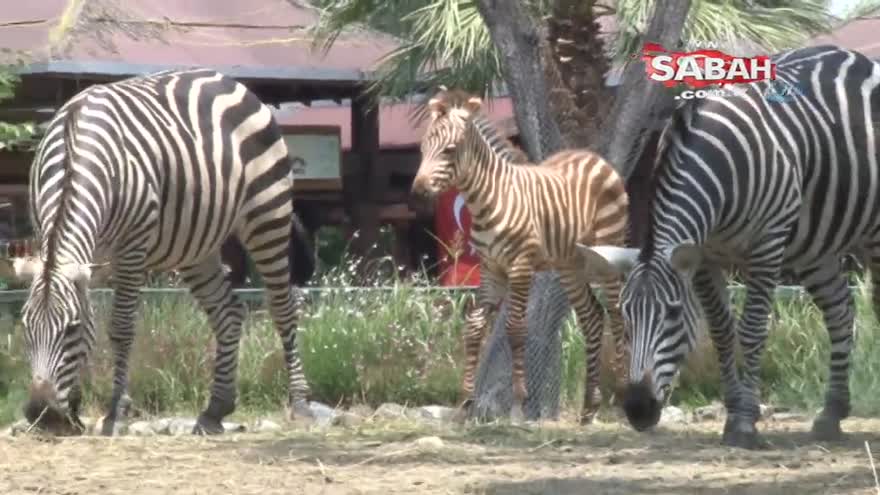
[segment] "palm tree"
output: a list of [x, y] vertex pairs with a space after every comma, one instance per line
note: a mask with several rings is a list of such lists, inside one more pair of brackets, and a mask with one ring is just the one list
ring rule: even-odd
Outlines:
[[[396, 98], [406, 97], [419, 90], [445, 85], [491, 96], [497, 93], [503, 82], [500, 58], [474, 0], [312, 0], [313, 4], [322, 10], [321, 22], [315, 29], [316, 43], [328, 48], [342, 31], [364, 26], [391, 34], [401, 39], [401, 46], [384, 57], [378, 69], [378, 77], [371, 89], [373, 94]], [[600, 116], [605, 115], [612, 99], [605, 89], [604, 78], [610, 65], [625, 63], [639, 49], [655, 0], [608, 0], [607, 4], [595, 0], [532, 0], [527, 4], [534, 17], [545, 20], [543, 33], [548, 40], [546, 52], [554, 64], [546, 64], [545, 71], [552, 93], [562, 100], [553, 111], [559, 118], [566, 145], [588, 145], [595, 141]], [[728, 0], [694, 0], [682, 37], [696, 45], [709, 42], [736, 49], [775, 51], [797, 45], [810, 36], [828, 30], [835, 20], [826, 10], [827, 0], [759, 0], [732, 2]]]
[[[363, 25], [397, 36], [401, 41], [400, 47], [385, 57], [379, 68], [379, 76], [371, 88], [373, 94], [400, 98], [441, 84], [491, 96], [502, 83], [502, 61], [479, 9], [480, 0], [312, 0], [323, 12], [316, 34], [316, 43], [328, 47], [342, 31]], [[606, 4], [593, 0], [532, 0], [526, 3], [530, 13], [542, 26], [541, 64], [551, 112], [564, 146], [595, 146], [600, 138], [599, 127], [611, 108], [612, 96], [604, 84], [609, 65], [624, 63], [637, 53], [657, 0], [619, 0]], [[774, 51], [797, 45], [809, 36], [829, 29], [833, 20], [821, 0], [692, 0], [681, 36], [696, 45], [710, 42], [727, 46], [739, 41], [734, 51], [758, 47], [765, 51]], [[559, 321], [557, 301], [566, 299], [556, 279], [539, 274], [534, 284], [550, 292], [528, 316], [529, 334], [538, 332], [551, 339], [560, 333], [541, 331], [542, 322]], [[505, 321], [501, 310], [491, 342], [499, 342], [499, 322]], [[480, 377], [485, 370], [506, 365], [495, 361], [481, 365]], [[616, 33], [606, 33], [602, 30], [616, 24]], [[552, 397], [538, 397], [538, 402], [544, 403]]]

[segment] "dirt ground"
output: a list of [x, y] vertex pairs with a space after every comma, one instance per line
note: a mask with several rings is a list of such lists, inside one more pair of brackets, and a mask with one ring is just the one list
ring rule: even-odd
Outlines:
[[260, 494], [579, 494], [878, 494], [865, 444], [867, 439], [880, 462], [880, 420], [850, 419], [843, 425], [849, 436], [845, 442], [819, 444], [810, 440], [808, 423], [763, 423], [759, 425], [772, 446], [768, 451], [746, 451], [719, 447], [721, 423], [701, 423], [662, 428], [642, 435], [616, 423], [597, 424], [583, 429], [560, 423], [526, 427], [487, 425], [455, 428], [398, 423], [373, 424], [355, 429], [334, 427], [328, 430], [296, 429], [271, 434], [241, 433], [206, 439], [187, 436], [46, 439], [31, 435], [0, 438], [0, 494]]

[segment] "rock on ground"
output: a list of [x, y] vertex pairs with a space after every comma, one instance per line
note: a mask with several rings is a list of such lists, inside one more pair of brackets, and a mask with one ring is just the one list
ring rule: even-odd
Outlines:
[[135, 436], [153, 436], [157, 433], [153, 426], [152, 422], [146, 421], [137, 421], [128, 425], [128, 434]]
[[256, 421], [252, 427], [252, 431], [258, 433], [272, 432], [281, 431], [282, 429], [281, 425], [273, 421], [266, 419], [260, 419]]
[[454, 408], [436, 405], [422, 406], [416, 410], [416, 414], [419, 419], [423, 419], [441, 421], [450, 421], [458, 411]]
[[723, 404], [717, 401], [713, 401], [711, 404], [694, 409], [694, 417], [696, 421], [717, 421], [723, 418], [725, 414], [725, 410]]
[[674, 406], [667, 406], [662, 411], [660, 420], [660, 424], [680, 424], [688, 422], [688, 416], [681, 408]]
[[338, 412], [334, 408], [319, 402], [309, 402], [309, 407], [312, 413], [314, 422], [319, 426], [328, 426], [332, 424]]
[[436, 436], [428, 436], [416, 439], [414, 443], [423, 449], [428, 450], [434, 450], [442, 448], [444, 444], [443, 440]]
[[384, 403], [378, 407], [374, 413], [375, 418], [388, 419], [399, 419], [407, 417], [407, 407], [393, 403]]

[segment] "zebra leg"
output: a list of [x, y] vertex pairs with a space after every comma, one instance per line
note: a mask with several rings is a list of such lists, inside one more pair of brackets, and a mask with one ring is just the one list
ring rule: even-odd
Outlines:
[[585, 351], [585, 379], [583, 403], [579, 420], [581, 425], [591, 424], [601, 404], [600, 375], [601, 354], [604, 322], [604, 314], [601, 305], [595, 296], [589, 284], [582, 275], [580, 270], [573, 268], [559, 268], [559, 272], [561, 284], [567, 295], [570, 304], [575, 311], [578, 323], [584, 339]]
[[509, 286], [509, 309], [506, 322], [506, 332], [511, 350], [512, 368], [513, 402], [510, 415], [511, 419], [514, 423], [521, 422], [524, 418], [523, 407], [528, 394], [526, 383], [525, 349], [527, 333], [526, 315], [529, 293], [533, 276], [532, 265], [524, 260], [514, 263], [508, 274]]
[[475, 374], [479, 360], [482, 344], [488, 329], [491, 328], [498, 311], [498, 307], [505, 294], [504, 277], [492, 270], [485, 264], [481, 264], [481, 281], [476, 304], [469, 312], [466, 318], [463, 340], [465, 355], [465, 363], [462, 382], [462, 402], [459, 410], [466, 414], [473, 401], [473, 396], [475, 384]]
[[758, 434], [756, 424], [760, 416], [760, 360], [766, 342], [769, 317], [772, 309], [772, 302], [781, 269], [784, 237], [780, 237], [757, 244], [763, 248], [753, 253], [748, 267], [745, 271], [747, 285], [745, 302], [737, 333], [743, 355], [742, 392], [735, 403], [727, 406], [728, 413], [722, 441], [726, 445], [752, 449], [765, 447], [766, 443]]
[[269, 217], [266, 221], [255, 223], [250, 234], [241, 236], [263, 281], [266, 293], [266, 303], [282, 344], [288, 380], [288, 398], [287, 411], [288, 419], [292, 421], [299, 417], [310, 418], [314, 417], [308, 403], [310, 388], [305, 377], [296, 341], [299, 316], [299, 300], [295, 297], [292, 289], [289, 264], [290, 221], [278, 222]]
[[620, 306], [620, 298], [623, 282], [619, 276], [603, 280], [599, 280], [599, 284], [602, 288], [604, 297], [606, 301], [606, 309], [608, 314], [610, 327], [615, 346], [613, 372], [615, 376], [615, 392], [610, 403], [614, 404], [628, 382], [629, 346], [630, 346], [629, 337], [625, 327]]
[[244, 307], [232, 291], [230, 282], [226, 278], [218, 255], [209, 258], [197, 265], [183, 268], [181, 274], [184, 281], [190, 288], [192, 294], [207, 315], [215, 335], [216, 344], [214, 376], [208, 407], [199, 415], [192, 434], [218, 434], [223, 433], [222, 419], [234, 411], [237, 393], [236, 386], [239, 346], [242, 330]]
[[[703, 309], [709, 328], [710, 335], [718, 357], [721, 381], [723, 385], [725, 407], [728, 412], [728, 419], [723, 440], [724, 444], [747, 446], [752, 443], [750, 436], [758, 436], [754, 426], [746, 422], [744, 426], [735, 428], [738, 420], [735, 420], [736, 412], [742, 409], [742, 398], [746, 393], [739, 378], [735, 360], [736, 330], [736, 320], [730, 306], [730, 299], [724, 275], [720, 267], [704, 263], [696, 272], [693, 280], [695, 293]], [[734, 433], [738, 428], [745, 430], [740, 433]], [[753, 431], [749, 434], [749, 425]]]
[[810, 293], [816, 306], [822, 311], [831, 346], [829, 378], [823, 410], [813, 422], [812, 433], [818, 440], [840, 440], [843, 434], [839, 423], [850, 414], [849, 372], [855, 316], [854, 301], [848, 285], [848, 279], [839, 262], [824, 263], [814, 270], [804, 271], [801, 276], [805, 289]]
[[140, 289], [145, 284], [146, 275], [142, 269], [143, 261], [142, 254], [124, 255], [117, 260], [114, 267], [114, 285], [113, 308], [109, 337], [114, 356], [114, 370], [112, 395], [102, 422], [102, 435], [112, 436], [117, 419], [124, 415], [124, 411], [130, 405], [131, 401], [127, 394], [128, 382], [128, 368], [131, 349], [135, 336], [135, 316], [140, 298]]

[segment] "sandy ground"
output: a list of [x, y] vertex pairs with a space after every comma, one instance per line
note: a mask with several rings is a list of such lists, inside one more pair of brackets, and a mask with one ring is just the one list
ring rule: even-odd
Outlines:
[[294, 430], [268, 434], [244, 433], [206, 439], [187, 436], [49, 439], [32, 436], [0, 437], [0, 494], [269, 494], [770, 494], [878, 494], [865, 444], [867, 439], [880, 462], [880, 420], [850, 419], [843, 425], [849, 436], [845, 442], [819, 444], [810, 440], [808, 423], [762, 423], [760, 427], [773, 447], [764, 451], [744, 451], [718, 446], [721, 423], [700, 423], [658, 429], [653, 433], [638, 434], [616, 423], [599, 424], [583, 429], [563, 424], [545, 424], [539, 427], [485, 426], [458, 428], [409, 424], [375, 424], [354, 429]]

